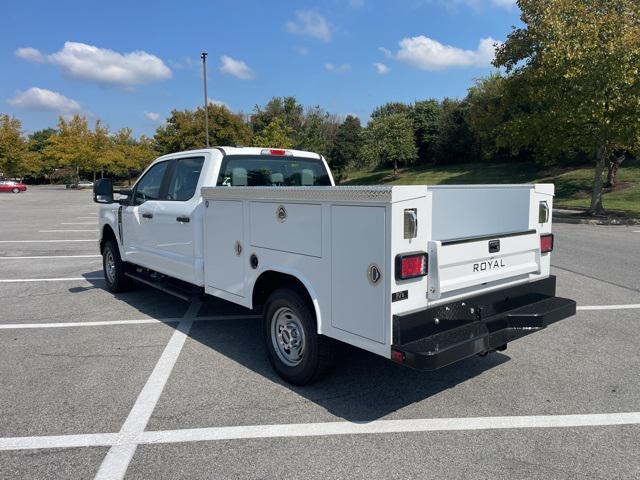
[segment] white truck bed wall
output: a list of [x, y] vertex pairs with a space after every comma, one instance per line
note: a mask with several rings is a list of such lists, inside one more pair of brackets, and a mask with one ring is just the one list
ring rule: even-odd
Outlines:
[[[540, 258], [537, 233], [524, 240], [530, 255], [537, 255], [535, 265], [516, 266], [521, 270], [514, 279], [508, 275], [478, 283], [456, 272], [455, 256], [442, 241], [449, 235], [497, 234], [517, 229], [542, 231], [550, 228], [550, 224], [538, 225], [538, 203], [542, 197], [551, 203], [553, 186], [520, 186], [469, 188], [410, 186], [343, 187], [203, 187], [202, 192], [204, 203], [204, 248], [205, 292], [251, 308], [253, 287], [263, 272], [274, 271], [292, 275], [304, 284], [313, 301], [320, 333], [385, 356], [389, 355], [392, 336], [392, 315], [426, 307], [458, 296], [478, 293], [548, 275], [548, 265]], [[395, 258], [398, 253], [425, 251], [434, 247], [440, 248], [429, 259], [429, 276], [401, 281], [395, 279]], [[417, 238], [404, 239], [404, 209], [417, 209], [418, 220]], [[461, 263], [482, 256], [476, 245], [459, 251]], [[379, 282], [371, 282], [367, 272], [374, 264], [381, 274]], [[507, 202], [517, 211], [494, 221], [490, 215], [508, 211]], [[452, 270], [432, 270], [439, 265], [435, 255], [442, 255], [442, 263]], [[428, 294], [432, 282], [438, 282], [437, 296]], [[400, 301], [392, 301], [392, 293], [405, 292]], [[259, 259], [255, 269], [250, 264], [252, 254]], [[474, 221], [472, 228], [461, 225], [467, 221]], [[491, 199], [483, 209], [481, 202], [487, 198]], [[462, 204], [474, 212], [466, 212]]]

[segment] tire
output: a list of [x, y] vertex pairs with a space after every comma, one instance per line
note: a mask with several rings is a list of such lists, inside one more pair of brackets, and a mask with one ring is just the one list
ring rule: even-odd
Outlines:
[[117, 243], [115, 240], [110, 240], [105, 243], [102, 254], [103, 256], [103, 271], [106, 285], [108, 290], [113, 293], [118, 293], [127, 291], [131, 289], [133, 285], [133, 280], [125, 275], [129, 265], [121, 259]]
[[14, 193], [20, 193], [20, 189], [16, 187], [17, 188], [13, 188], [12, 191]]
[[310, 304], [298, 291], [288, 288], [281, 288], [271, 294], [264, 309], [263, 326], [263, 336], [269, 362], [280, 377], [287, 382], [296, 385], [306, 385], [316, 380], [329, 369], [333, 362], [333, 347], [331, 339], [317, 333], [317, 326], [314, 312]]

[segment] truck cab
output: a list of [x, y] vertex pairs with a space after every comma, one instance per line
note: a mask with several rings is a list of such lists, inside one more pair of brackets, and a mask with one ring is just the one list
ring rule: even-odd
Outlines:
[[100, 212], [101, 246], [107, 288], [114, 292], [124, 291], [138, 280], [187, 300], [195, 294], [214, 296], [262, 313], [264, 341], [270, 363], [281, 377], [294, 384], [306, 384], [317, 378], [330, 363], [335, 340], [353, 345], [415, 369], [432, 370], [475, 355], [505, 349], [508, 343], [576, 313], [575, 301], [555, 296], [556, 279], [550, 273], [550, 257], [555, 243], [551, 228], [554, 185], [336, 186], [325, 159], [316, 153], [284, 149], [236, 147], [219, 147], [166, 155], [153, 162], [130, 190], [120, 192], [122, 198], [116, 200], [111, 181], [99, 181], [94, 188], [94, 200], [103, 204]]

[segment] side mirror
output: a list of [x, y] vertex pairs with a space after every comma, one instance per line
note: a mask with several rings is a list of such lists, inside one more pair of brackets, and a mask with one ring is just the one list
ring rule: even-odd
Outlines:
[[122, 189], [116, 192], [122, 196], [116, 201], [121, 205], [124, 206], [129, 206], [131, 203], [132, 190], [128, 190]]
[[107, 204], [114, 202], [114, 198], [113, 183], [111, 179], [100, 179], [95, 182], [93, 189], [94, 197], [94, 202], [98, 203]]

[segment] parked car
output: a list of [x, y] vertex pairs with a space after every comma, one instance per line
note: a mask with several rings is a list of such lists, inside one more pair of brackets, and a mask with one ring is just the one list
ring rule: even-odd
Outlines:
[[504, 350], [508, 343], [575, 314], [575, 301], [556, 296], [556, 279], [550, 272], [550, 257], [554, 244], [551, 219], [554, 185], [336, 186], [324, 158], [316, 153], [281, 149], [220, 147], [165, 155], [151, 164], [131, 190], [120, 190], [116, 200], [111, 179], [97, 180], [93, 199], [100, 204], [100, 246], [107, 289], [116, 293], [128, 289], [134, 279], [185, 299], [207, 294], [262, 312], [264, 340], [269, 361], [280, 376], [292, 384], [310, 383], [329, 365], [333, 339], [348, 343], [415, 369], [434, 370], [474, 355]]
[[93, 188], [93, 184], [94, 185], [92, 181], [84, 180], [80, 180], [80, 181], [65, 185], [67, 189], [82, 189]]
[[4, 181], [0, 181], [0, 192], [9, 192], [18, 193], [23, 192], [27, 190], [27, 186], [20, 182], [14, 181], [10, 181], [6, 180]]

